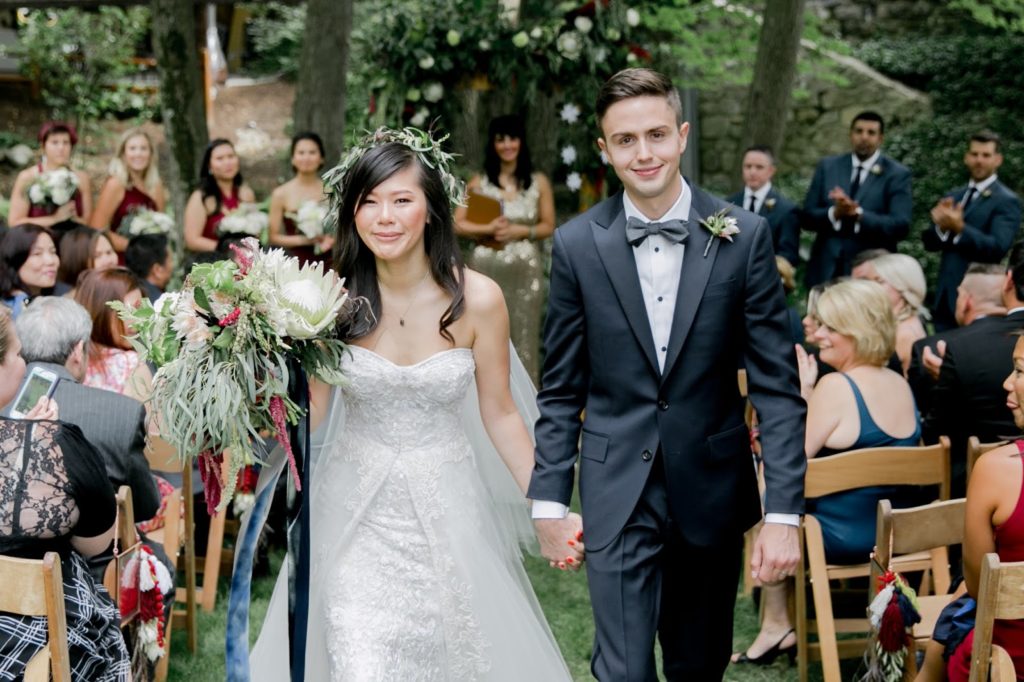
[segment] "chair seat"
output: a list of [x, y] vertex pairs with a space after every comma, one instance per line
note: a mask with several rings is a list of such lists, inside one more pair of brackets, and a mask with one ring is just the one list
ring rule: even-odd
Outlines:
[[941, 611], [950, 603], [950, 595], [937, 595], [930, 596], [918, 597], [919, 612], [921, 616], [921, 622], [914, 625], [913, 630], [913, 635], [916, 640], [930, 640]]

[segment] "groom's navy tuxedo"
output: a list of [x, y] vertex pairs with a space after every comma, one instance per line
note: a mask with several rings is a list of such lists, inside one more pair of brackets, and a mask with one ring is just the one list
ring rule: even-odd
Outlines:
[[[801, 398], [784, 297], [774, 260], [770, 227], [764, 219], [730, 205], [692, 186], [689, 227], [663, 372], [659, 364], [633, 252], [625, 236], [624, 196], [617, 194], [559, 228], [554, 235], [549, 307], [544, 336], [546, 355], [536, 428], [536, 463], [529, 490], [530, 499], [570, 503], [577, 455], [588, 572], [597, 631], [593, 671], [601, 680], [654, 680], [651, 648], [656, 625], [670, 679], [721, 678], [731, 646], [731, 624], [742, 533], [761, 517], [761, 506], [736, 368], [747, 368], [751, 399], [758, 412], [765, 460], [766, 512], [797, 514], [803, 512], [804, 436], [805, 403]], [[724, 208], [737, 219], [740, 231], [731, 242], [713, 237], [699, 221]]]

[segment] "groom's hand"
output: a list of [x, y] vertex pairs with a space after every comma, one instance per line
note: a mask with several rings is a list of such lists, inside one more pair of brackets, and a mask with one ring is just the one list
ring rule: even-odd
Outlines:
[[578, 570], [582, 564], [584, 557], [585, 549], [582, 540], [583, 529], [581, 516], [575, 513], [569, 513], [566, 517], [559, 519], [534, 519], [535, 530], [539, 541], [542, 556], [548, 560], [552, 568], [557, 567], [563, 570], [569, 569]]
[[777, 583], [795, 574], [800, 555], [799, 548], [798, 527], [777, 523], [765, 523], [759, 533], [754, 546], [751, 561], [751, 569], [753, 578], [763, 584]]

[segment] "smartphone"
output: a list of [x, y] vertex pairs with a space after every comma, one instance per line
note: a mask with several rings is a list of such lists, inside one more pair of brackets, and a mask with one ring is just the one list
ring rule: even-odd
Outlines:
[[56, 373], [38, 366], [33, 368], [27, 379], [20, 390], [13, 407], [10, 412], [10, 416], [17, 418], [23, 418], [37, 403], [42, 396], [51, 398], [60, 380]]

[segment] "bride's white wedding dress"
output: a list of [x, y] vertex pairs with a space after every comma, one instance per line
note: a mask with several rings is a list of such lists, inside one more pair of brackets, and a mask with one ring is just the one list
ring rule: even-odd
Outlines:
[[[516, 537], [530, 528], [524, 502], [509, 475], [493, 450], [479, 445], [484, 438], [475, 401], [473, 351], [459, 348], [440, 352], [416, 364], [402, 367], [367, 349], [354, 346], [343, 367], [348, 383], [335, 391], [322, 446], [314, 456], [311, 517], [312, 557], [310, 608], [306, 662], [307, 680], [564, 680], [570, 677], [522, 567]], [[287, 680], [287, 584], [283, 569], [251, 661], [252, 679]]]

